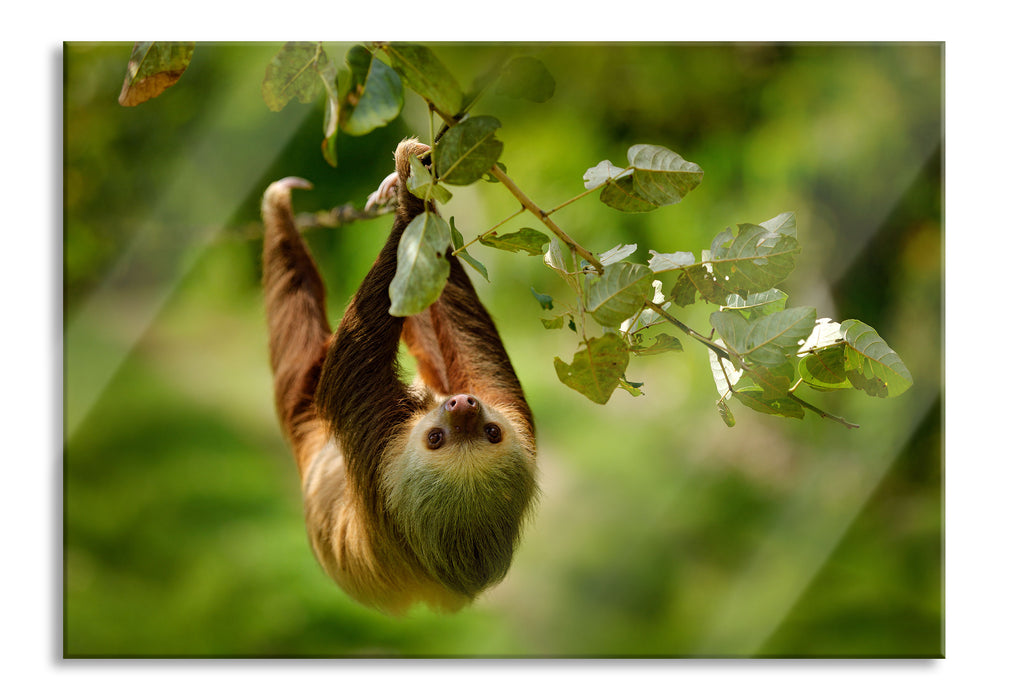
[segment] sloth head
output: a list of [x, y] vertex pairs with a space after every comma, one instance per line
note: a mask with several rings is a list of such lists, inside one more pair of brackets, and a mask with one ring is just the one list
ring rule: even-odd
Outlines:
[[387, 503], [397, 527], [428, 573], [447, 587], [471, 597], [503, 578], [509, 567], [525, 515], [536, 494], [534, 461], [510, 417], [466, 393], [452, 396], [419, 419], [409, 430], [404, 447], [386, 474]]

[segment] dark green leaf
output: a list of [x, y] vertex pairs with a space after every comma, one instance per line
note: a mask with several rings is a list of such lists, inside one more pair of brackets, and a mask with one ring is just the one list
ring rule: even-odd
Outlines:
[[403, 87], [398, 74], [387, 65], [376, 59], [363, 45], [356, 45], [347, 51], [346, 62], [350, 70], [350, 82], [342, 92], [339, 115], [340, 128], [348, 134], [360, 136], [387, 124], [398, 116], [403, 105]]
[[531, 255], [539, 255], [543, 253], [543, 246], [550, 242], [549, 236], [531, 228], [524, 227], [515, 232], [504, 234], [499, 236], [496, 232], [479, 239], [483, 245], [510, 252], [525, 252]]
[[454, 77], [435, 55], [425, 46], [407, 43], [391, 43], [382, 45], [382, 49], [390, 59], [391, 66], [406, 82], [412, 89], [446, 115], [453, 116], [460, 111], [462, 104], [462, 92]]
[[586, 308], [597, 322], [606, 327], [617, 327], [625, 319], [636, 313], [650, 296], [651, 289], [652, 273], [646, 266], [627, 262], [620, 262], [607, 267], [601, 277], [590, 284], [587, 293]]
[[907, 390], [913, 383], [911, 374], [899, 357], [872, 328], [858, 320], [850, 319], [841, 323], [840, 332], [846, 344], [846, 375], [852, 386], [876, 397], [896, 396]]
[[553, 300], [551, 296], [546, 294], [542, 294], [536, 291], [534, 287], [530, 287], [531, 292], [543, 310], [553, 310]]
[[449, 223], [453, 245], [456, 250], [455, 255], [466, 262], [470, 265], [489, 282], [489, 276], [486, 267], [472, 256], [467, 249], [460, 250], [464, 244], [464, 240], [462, 235], [455, 226], [454, 221], [454, 217], [451, 217]]
[[312, 102], [318, 95], [324, 84], [320, 80], [320, 72], [328, 61], [320, 44], [311, 42], [289, 42], [272, 59], [266, 70], [266, 74], [262, 86], [262, 93], [269, 110], [280, 111], [292, 98], [306, 104]]
[[439, 180], [448, 184], [465, 185], [475, 182], [495, 165], [503, 149], [503, 143], [495, 139], [495, 132], [502, 124], [493, 116], [477, 116], [466, 119], [448, 130], [434, 149], [435, 172]]
[[539, 103], [547, 101], [553, 96], [555, 88], [555, 80], [541, 61], [529, 56], [520, 56], [514, 58], [507, 63], [502, 72], [496, 90], [498, 94], [514, 98], [520, 98]]
[[391, 301], [390, 314], [394, 316], [407, 316], [419, 313], [436, 301], [443, 289], [448, 277], [450, 267], [446, 255], [451, 239], [450, 226], [435, 213], [426, 212], [412, 220], [403, 233], [397, 252], [397, 270], [389, 289]]
[[711, 324], [724, 343], [727, 349], [738, 355], [743, 355], [746, 351], [746, 342], [750, 329], [749, 322], [738, 313], [727, 311], [718, 311], [712, 313], [709, 318]]
[[634, 174], [624, 176], [612, 181], [601, 190], [600, 201], [613, 208], [628, 213], [642, 213], [651, 211], [659, 207], [637, 192], [634, 182]]
[[803, 407], [790, 396], [774, 398], [768, 398], [763, 390], [757, 387], [748, 387], [737, 391], [733, 394], [742, 403], [753, 410], [763, 413], [801, 419], [805, 416]]
[[127, 72], [118, 101], [122, 106], [135, 106], [155, 97], [177, 82], [190, 63], [195, 47], [195, 42], [137, 42], [134, 46], [128, 61]]
[[619, 336], [613, 333], [608, 333], [600, 338], [593, 338], [588, 341], [586, 347], [576, 353], [570, 365], [555, 357], [554, 364], [557, 375], [561, 382], [577, 391], [598, 404], [605, 404], [618, 384], [623, 375], [629, 360], [628, 349]]

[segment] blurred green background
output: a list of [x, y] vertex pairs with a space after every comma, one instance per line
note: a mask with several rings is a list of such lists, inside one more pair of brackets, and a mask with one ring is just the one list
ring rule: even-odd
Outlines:
[[[464, 86], [496, 60], [523, 53], [540, 57], [557, 79], [556, 95], [543, 105], [487, 95], [476, 111], [499, 116], [507, 173], [542, 206], [551, 207], [582, 191], [581, 173], [604, 158], [622, 166], [632, 143], [663, 144], [705, 169], [704, 183], [680, 204], [643, 215], [620, 214], [590, 197], [556, 215], [561, 227], [597, 253], [620, 243], [638, 243], [632, 261], [645, 262], [649, 252], [700, 251], [722, 228], [795, 210], [803, 252], [784, 286], [794, 305], [816, 305], [819, 317], [857, 318], [873, 326], [904, 359], [916, 384], [896, 400], [849, 392], [804, 397], [863, 426], [852, 431], [809, 414], [802, 422], [756, 414], [732, 402], [738, 425], [730, 430], [718, 418], [706, 351], [684, 338], [685, 353], [633, 359], [626, 377], [644, 383], [642, 398], [619, 391], [600, 407], [556, 381], [552, 357], [572, 358], [577, 338], [567, 330], [545, 331], [530, 287], [570, 302], [561, 281], [537, 259], [479, 248], [493, 283], [474, 280], [501, 331], [537, 419], [543, 497], [506, 580], [459, 615], [439, 616], [419, 607], [403, 619], [390, 619], [351, 602], [316, 565], [304, 534], [297, 473], [273, 414], [259, 275], [259, 197], [269, 182], [286, 175], [307, 177], [316, 189], [295, 194], [295, 209], [311, 212], [365, 199], [391, 167], [393, 149], [402, 136], [428, 134], [425, 110], [413, 94], [398, 121], [363, 138], [340, 137], [338, 169], [321, 159], [322, 103], [269, 112], [259, 93], [265, 67], [280, 44], [200, 44], [184, 77], [162, 96], [132, 109], [117, 105], [130, 45], [73, 43], [64, 45], [64, 311], [63, 646], [65, 656], [939, 656], [943, 654], [942, 348], [943, 52], [942, 44], [536, 44], [434, 45]], [[333, 323], [382, 245], [390, 218], [305, 233], [326, 280]], [[517, 205], [499, 185], [461, 187], [444, 211], [469, 238], [513, 212]], [[700, 303], [678, 314], [703, 331], [710, 308]], [[326, 44], [330, 57], [341, 63], [348, 44]]]

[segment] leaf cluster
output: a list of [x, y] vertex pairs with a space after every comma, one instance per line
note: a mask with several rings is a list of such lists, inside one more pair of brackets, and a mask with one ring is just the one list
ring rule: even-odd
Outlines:
[[[482, 75], [465, 91], [430, 48], [414, 43], [381, 42], [351, 46], [341, 67], [333, 63], [319, 43], [286, 43], [267, 66], [261, 92], [269, 109], [280, 110], [293, 99], [306, 103], [325, 95], [326, 107], [322, 153], [336, 167], [336, 132], [359, 136], [389, 123], [401, 113], [406, 88], [427, 102], [431, 116], [432, 167], [414, 161], [408, 189], [432, 205], [409, 224], [400, 241], [397, 272], [390, 287], [390, 314], [406, 316], [419, 313], [439, 297], [449, 274], [448, 254], [458, 256], [489, 281], [487, 269], [469, 250], [473, 243], [501, 251], [540, 257], [568, 286], [572, 300], [567, 304], [531, 290], [543, 310], [554, 312], [540, 320], [545, 329], [570, 329], [580, 339], [572, 360], [553, 359], [558, 380], [595, 402], [604, 405], [618, 387], [638, 397], [643, 385], [625, 378], [631, 356], [650, 356], [684, 349], [676, 332], [704, 345], [708, 350], [720, 416], [729, 427], [735, 424], [729, 400], [761, 413], [802, 419], [808, 410], [849, 427], [857, 426], [814, 406], [796, 393], [802, 386], [820, 392], [854, 388], [874, 397], [894, 397], [908, 390], [913, 380], [905, 364], [872, 328], [857, 319], [836, 322], [818, 317], [813, 306], [790, 307], [780, 286], [795, 267], [800, 249], [795, 215], [788, 211], [760, 224], [740, 224], [716, 234], [708, 248], [698, 253], [649, 251], [647, 265], [630, 261], [638, 246], [626, 243], [596, 255], [561, 229], [551, 215], [596, 191], [604, 205], [625, 213], [643, 213], [679, 203], [703, 181], [703, 169], [663, 145], [632, 144], [621, 167], [606, 159], [583, 172], [583, 191], [550, 211], [540, 207], [509, 177], [501, 158], [505, 146], [496, 134], [502, 125], [495, 116], [470, 114], [484, 92], [494, 85], [497, 94], [538, 103], [552, 98], [556, 83], [545, 65], [533, 56], [518, 56]], [[502, 184], [520, 204], [519, 212], [468, 241], [453, 219], [445, 222], [433, 205], [449, 203], [453, 188], [480, 181]], [[123, 90], [128, 105], [152, 97], [178, 79], [192, 55], [192, 45], [154, 43], [137, 43]], [[718, 308], [709, 315], [710, 329], [703, 333], [684, 324], [671, 311], [701, 301]], [[527, 225], [503, 233], [498, 229], [525, 212], [548, 232]], [[434, 118], [442, 120], [436, 135]]]

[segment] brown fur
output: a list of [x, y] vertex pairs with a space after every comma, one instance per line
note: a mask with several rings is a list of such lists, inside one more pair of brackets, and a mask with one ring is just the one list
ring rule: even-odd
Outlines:
[[[389, 316], [389, 285], [395, 273], [398, 243], [408, 223], [424, 210], [424, 203], [399, 186], [399, 208], [389, 237], [333, 334], [326, 319], [323, 282], [294, 224], [289, 188], [308, 185], [292, 177], [269, 186], [263, 199], [265, 229], [263, 275], [277, 412], [284, 432], [292, 446], [302, 480], [307, 528], [314, 551], [321, 565], [346, 591], [362, 602], [396, 614], [419, 601], [441, 610], [456, 610], [505, 575], [524, 515], [535, 495], [535, 444], [532, 416], [498, 333], [458, 260], [450, 255], [450, 275], [442, 296], [425, 312], [406, 319]], [[444, 419], [443, 398], [462, 393], [474, 395], [481, 403], [480, 420], [501, 425], [505, 437], [498, 445], [468, 438], [436, 451], [424, 449], [422, 432]], [[420, 386], [409, 386], [401, 379], [397, 356], [401, 337], [417, 361]], [[409, 139], [397, 148], [396, 161], [400, 184], [409, 177], [409, 155], [427, 152], [425, 145]]]

